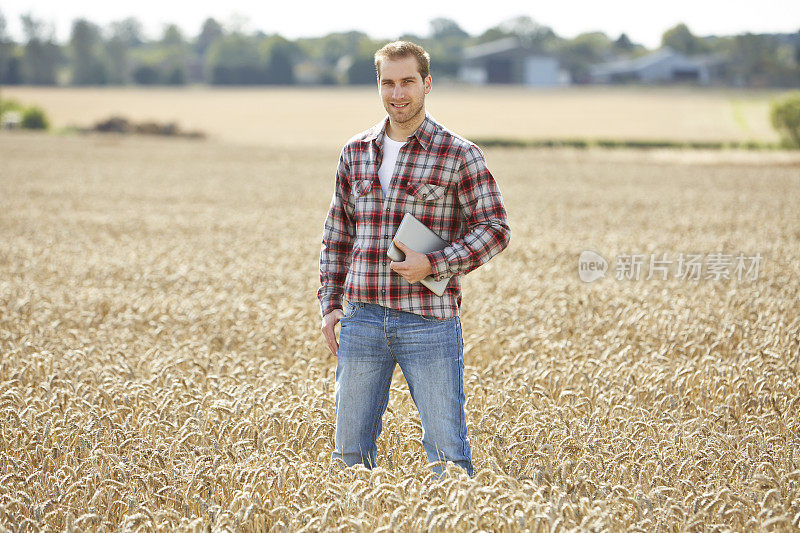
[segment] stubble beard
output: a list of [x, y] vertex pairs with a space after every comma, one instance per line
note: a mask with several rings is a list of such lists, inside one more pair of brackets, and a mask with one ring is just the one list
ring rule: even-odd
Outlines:
[[[425, 113], [424, 106], [424, 96], [420, 102], [416, 109], [407, 118], [403, 119], [398, 118], [397, 116], [392, 114], [392, 110], [396, 112], [399, 111], [391, 107], [391, 103], [386, 103], [387, 110], [393, 121], [399, 125], [404, 125], [409, 123], [413, 123], [421, 115]], [[415, 103], [413, 101], [409, 103], [409, 107]]]

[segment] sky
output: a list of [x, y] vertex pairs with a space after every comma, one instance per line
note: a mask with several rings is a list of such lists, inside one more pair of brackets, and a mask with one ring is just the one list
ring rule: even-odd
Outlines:
[[188, 38], [195, 36], [206, 18], [212, 16], [229, 28], [236, 27], [245, 31], [260, 30], [268, 34], [278, 33], [290, 39], [319, 36], [338, 31], [360, 30], [377, 39], [393, 39], [405, 33], [429, 34], [429, 20], [439, 17], [451, 18], [472, 36], [513, 17], [527, 15], [540, 24], [551, 27], [559, 36], [570, 38], [587, 31], [603, 31], [614, 39], [624, 32], [634, 41], [651, 48], [658, 48], [663, 32], [683, 21], [695, 35], [729, 35], [747, 32], [760, 33], [794, 33], [800, 30], [800, 0], [673, 0], [656, 2], [644, 0], [527, 0], [494, 0], [477, 4], [478, 8], [468, 8], [465, 1], [404, 0], [391, 2], [343, 0], [306, 0], [291, 2], [270, 2], [247, 0], [172, 2], [161, 0], [138, 0], [132, 3], [107, 0], [0, 0], [0, 13], [5, 16], [8, 32], [18, 41], [22, 41], [21, 14], [29, 13], [53, 25], [57, 40], [64, 43], [68, 38], [72, 21], [77, 18], [84, 18], [101, 25], [133, 16], [142, 21], [147, 38], [161, 36], [165, 24], [176, 23]]

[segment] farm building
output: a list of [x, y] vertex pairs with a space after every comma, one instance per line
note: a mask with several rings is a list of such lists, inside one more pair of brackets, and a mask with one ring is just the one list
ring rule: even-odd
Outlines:
[[555, 86], [568, 84], [569, 75], [561, 69], [558, 61], [555, 57], [538, 54], [522, 44], [514, 36], [470, 47], [465, 49], [459, 76], [462, 81], [475, 84], [516, 84], [532, 86]]
[[638, 58], [619, 60], [593, 66], [590, 71], [590, 78], [593, 83], [624, 83], [628, 82], [650, 84], [684, 82], [691, 82], [705, 85], [711, 83], [716, 69], [720, 63], [718, 59], [706, 56], [699, 58], [686, 56], [668, 47], [664, 47], [651, 53]]

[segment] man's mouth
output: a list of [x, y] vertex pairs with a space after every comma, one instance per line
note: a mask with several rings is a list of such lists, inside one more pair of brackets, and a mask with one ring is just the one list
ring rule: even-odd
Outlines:
[[399, 104], [392, 103], [391, 105], [396, 108], [401, 109], [407, 106], [408, 104], [409, 103]]

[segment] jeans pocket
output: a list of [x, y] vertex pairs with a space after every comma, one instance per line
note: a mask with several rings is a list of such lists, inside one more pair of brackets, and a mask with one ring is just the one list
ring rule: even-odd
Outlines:
[[352, 318], [356, 315], [361, 305], [357, 302], [352, 302], [348, 300], [345, 300], [346, 304], [345, 313], [343, 318], [347, 319]]

